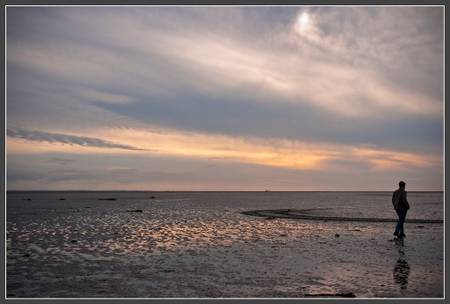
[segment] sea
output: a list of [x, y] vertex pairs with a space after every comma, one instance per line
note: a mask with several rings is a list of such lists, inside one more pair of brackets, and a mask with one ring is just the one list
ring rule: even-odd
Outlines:
[[[391, 202], [392, 192], [279, 192], [275, 191], [247, 192], [63, 191], [8, 191], [7, 195], [6, 214], [6, 272], [7, 298], [307, 298], [355, 297], [362, 298], [443, 298], [444, 252], [444, 205], [443, 192], [408, 192], [408, 200], [411, 206], [406, 218], [424, 220], [405, 224], [406, 238], [401, 241], [393, 240], [394, 222], [382, 222], [375, 219], [397, 219]], [[293, 219], [251, 216], [242, 212], [271, 209], [308, 210], [313, 216], [309, 219]], [[337, 217], [356, 218], [371, 218], [371, 221], [340, 221]], [[336, 218], [332, 220], [315, 219], [314, 215], [324, 215]]]

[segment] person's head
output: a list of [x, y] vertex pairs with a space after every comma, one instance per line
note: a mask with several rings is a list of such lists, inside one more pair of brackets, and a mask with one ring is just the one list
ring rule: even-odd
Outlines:
[[406, 184], [404, 181], [400, 181], [399, 183], [399, 187], [401, 188], [405, 188]]

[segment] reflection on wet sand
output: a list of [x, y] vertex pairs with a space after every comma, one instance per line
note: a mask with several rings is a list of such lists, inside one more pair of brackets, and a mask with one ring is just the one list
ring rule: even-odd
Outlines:
[[[22, 196], [8, 202], [7, 242], [7, 294], [11, 297], [77, 297], [154, 298], [192, 297], [221, 298], [232, 297], [265, 298], [332, 297], [353, 295], [357, 297], [434, 297], [442, 295], [442, 224], [429, 224], [419, 229], [413, 226], [407, 228], [414, 237], [407, 240], [408, 247], [385, 241], [391, 235], [391, 226], [377, 223], [315, 221], [254, 217], [243, 215], [242, 210], [269, 209], [276, 203], [281, 208], [314, 208], [302, 199], [311, 196], [315, 204], [322, 198], [322, 208], [335, 201], [337, 194], [319, 194], [215, 193], [161, 193], [156, 200], [135, 200], [98, 201], [98, 197], [117, 197], [118, 193], [110, 194], [101, 193], [90, 199], [81, 199], [79, 193], [65, 195], [66, 199], [63, 204], [58, 200], [63, 194], [55, 194], [56, 200], [38, 200], [33, 197], [33, 204], [22, 200]], [[400, 262], [393, 271], [400, 251], [407, 249], [407, 260], [414, 268], [414, 278], [408, 278], [409, 268], [405, 262]], [[352, 212], [359, 217], [359, 208], [343, 208], [346, 216]], [[351, 196], [361, 204], [365, 196]], [[368, 217], [379, 216], [364, 209]], [[290, 202], [295, 199], [303, 200], [297, 204]], [[130, 210], [141, 210], [144, 212], [126, 212]], [[402, 290], [398, 284], [406, 286]]]
[[393, 274], [394, 282], [399, 286], [401, 290], [406, 290], [408, 285], [408, 279], [410, 271], [410, 267], [406, 259], [406, 257], [404, 249], [404, 240], [400, 240], [395, 242], [398, 247], [399, 255], [399, 257], [394, 267]]

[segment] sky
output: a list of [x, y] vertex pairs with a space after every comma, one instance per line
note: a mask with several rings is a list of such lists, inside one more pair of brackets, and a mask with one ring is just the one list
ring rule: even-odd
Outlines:
[[7, 190], [336, 190], [351, 191], [394, 190], [400, 180], [405, 180], [409, 191], [442, 191], [443, 185], [443, 7], [264, 6], [260, 7], [148, 7], [7, 7]]

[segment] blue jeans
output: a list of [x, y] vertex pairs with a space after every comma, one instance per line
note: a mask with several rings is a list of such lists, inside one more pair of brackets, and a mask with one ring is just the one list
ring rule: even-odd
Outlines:
[[400, 209], [396, 211], [399, 218], [395, 229], [395, 234], [399, 236], [405, 235], [404, 234], [404, 224], [407, 212], [407, 209]]

